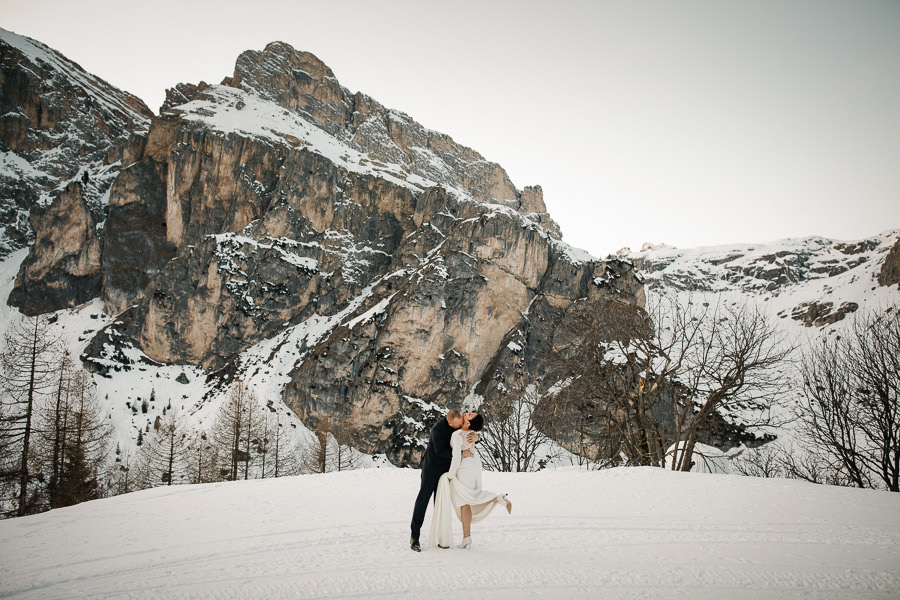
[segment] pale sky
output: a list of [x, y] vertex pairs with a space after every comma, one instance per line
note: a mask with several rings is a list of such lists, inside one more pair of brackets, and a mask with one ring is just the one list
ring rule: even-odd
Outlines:
[[167, 88], [184, 81], [218, 83], [232, 72], [238, 54], [280, 40], [320, 57], [351, 92], [361, 91], [474, 149], [506, 169], [517, 187], [540, 184], [551, 216], [560, 224], [566, 241], [601, 257], [628, 245], [636, 251], [646, 241], [683, 247], [760, 242], [815, 235], [850, 241], [900, 227], [900, 0], [636, 0], [608, 1], [450, 0], [239, 1], [0, 0], [0, 26], [43, 42], [114, 85], [138, 95], [156, 112]]

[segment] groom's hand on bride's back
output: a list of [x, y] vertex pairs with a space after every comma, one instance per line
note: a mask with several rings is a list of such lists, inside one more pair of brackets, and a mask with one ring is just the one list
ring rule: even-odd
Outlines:
[[473, 443], [478, 442], [480, 438], [478, 434], [475, 432], [470, 432], [467, 434], [467, 438], [468, 442]]

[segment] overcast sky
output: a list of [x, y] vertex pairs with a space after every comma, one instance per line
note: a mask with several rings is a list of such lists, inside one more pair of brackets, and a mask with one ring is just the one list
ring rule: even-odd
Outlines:
[[48, 44], [96, 75], [141, 97], [156, 112], [166, 89], [179, 82], [218, 82], [231, 73], [238, 54], [278, 39], [319, 56], [350, 91], [361, 91], [474, 149], [506, 169], [517, 187], [540, 184], [551, 216], [560, 224], [566, 241], [602, 257], [626, 245], [636, 250], [646, 241], [690, 247], [819, 235], [849, 241], [900, 227], [900, 0], [604, 1], [453, 0], [444, 2], [355, 0], [324, 1], [219, 0], [215, 2], [98, 0], [0, 0], [0, 26]]

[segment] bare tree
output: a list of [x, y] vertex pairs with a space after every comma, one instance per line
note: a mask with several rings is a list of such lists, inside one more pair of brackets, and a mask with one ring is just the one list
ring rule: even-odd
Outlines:
[[665, 449], [661, 425], [667, 421], [659, 416], [672, 370], [665, 369], [647, 371], [634, 364], [639, 360], [651, 360], [652, 323], [648, 314], [632, 304], [612, 301], [584, 302], [571, 306], [556, 331], [546, 377], [549, 387], [539, 411], [541, 426], [570, 451], [578, 453], [587, 451], [591, 461], [602, 466], [621, 464], [642, 465], [660, 464]]
[[69, 421], [71, 417], [70, 404], [73, 395], [72, 382], [74, 367], [68, 352], [62, 352], [59, 357], [58, 373], [53, 391], [45, 398], [41, 398], [34, 408], [33, 435], [34, 461], [30, 468], [45, 488], [41, 502], [51, 509], [60, 506], [60, 486], [67, 447], [67, 434], [69, 430]]
[[45, 479], [50, 508], [73, 505], [84, 501], [101, 497], [104, 493], [99, 479], [105, 469], [113, 431], [96, 395], [96, 388], [88, 373], [82, 370], [75, 370], [68, 353], [64, 353], [59, 368], [56, 392], [40, 407], [37, 432], [39, 445], [45, 466], [50, 473]]
[[616, 464], [620, 458], [630, 465], [664, 465], [667, 449], [674, 447], [672, 469], [690, 470], [695, 444], [708, 434], [712, 423], [731, 417], [745, 425], [761, 425], [768, 422], [770, 407], [788, 380], [782, 367], [791, 351], [770, 319], [756, 307], [731, 307], [690, 300], [684, 304], [669, 296], [653, 297], [645, 310], [622, 302], [583, 303], [570, 310], [557, 335], [558, 357], [549, 372], [559, 392], [553, 396], [550, 412], [558, 419], [590, 441], [589, 448], [608, 464]]
[[285, 420], [281, 417], [274, 402], [270, 400], [266, 405], [263, 437], [258, 446], [258, 452], [261, 464], [261, 478], [298, 475], [302, 472], [301, 457], [303, 453], [297, 442], [287, 431]]
[[141, 448], [138, 466], [138, 474], [144, 487], [168, 486], [187, 481], [187, 466], [189, 458], [188, 434], [181, 422], [179, 411], [170, 409], [166, 415], [157, 417], [151, 432]]
[[113, 496], [132, 492], [144, 487], [140, 480], [139, 473], [131, 454], [127, 450], [123, 451], [118, 446], [115, 455], [116, 457], [106, 477], [106, 496]]
[[481, 437], [481, 448], [479, 452], [485, 467], [490, 470], [509, 472], [520, 472], [541, 470], [552, 456], [550, 437], [538, 426], [535, 417], [541, 398], [537, 385], [526, 385], [524, 389], [518, 386], [493, 395], [491, 400], [484, 402], [478, 410], [484, 419], [484, 427]]
[[745, 425], [758, 425], [770, 423], [772, 405], [787, 387], [787, 359], [793, 350], [775, 324], [758, 306], [724, 307], [717, 305], [710, 312], [704, 311], [699, 330], [692, 343], [685, 346], [686, 351], [678, 357], [682, 367], [677, 374], [679, 385], [674, 388], [675, 437], [677, 441], [685, 443], [676, 445], [673, 457], [673, 470], [690, 470], [694, 448], [708, 421], [714, 414], [741, 419]]
[[840, 486], [852, 486], [853, 484], [836, 463], [819, 449], [804, 443], [796, 445], [792, 443], [787, 446], [768, 444], [756, 448], [746, 449], [732, 464], [734, 472], [749, 476], [768, 478], [774, 477], [800, 479], [813, 483]]
[[881, 312], [863, 312], [856, 317], [843, 335], [826, 338], [803, 354], [800, 370], [803, 382], [803, 409], [802, 416], [807, 447], [811, 453], [822, 453], [822, 458], [855, 487], [882, 487], [895, 492], [900, 491], [900, 305], [895, 305]]
[[321, 419], [313, 433], [314, 437], [305, 444], [303, 448], [302, 461], [302, 471], [305, 473], [326, 473], [329, 469], [329, 435], [331, 432], [331, 425], [329, 419]]
[[746, 450], [732, 461], [733, 472], [747, 476], [766, 478], [788, 477], [787, 473], [784, 467], [783, 450], [779, 447], [768, 444], [757, 448]]
[[352, 449], [350, 437], [349, 414], [338, 406], [334, 408], [319, 418], [314, 431], [314, 438], [307, 442], [302, 448], [301, 469], [307, 473], [322, 473], [334, 471], [351, 470], [359, 468], [359, 455]]
[[10, 495], [4, 495], [4, 510], [9, 509], [17, 516], [23, 516], [36, 509], [37, 497], [28, 489], [33, 479], [30, 467], [34, 452], [32, 437], [38, 402], [52, 393], [59, 365], [60, 347], [58, 339], [51, 334], [48, 320], [42, 316], [24, 319], [13, 324], [6, 334], [4, 348], [0, 357], [0, 386], [2, 390], [2, 418], [0, 434], [0, 460], [2, 460], [4, 489], [9, 491]]
[[187, 471], [190, 482], [195, 484], [221, 481], [221, 472], [219, 468], [219, 457], [215, 444], [205, 432], [197, 432], [191, 438], [188, 444]]
[[228, 399], [221, 407], [212, 429], [211, 436], [219, 455], [218, 463], [223, 477], [228, 480], [237, 480], [240, 475], [240, 467], [243, 466], [243, 475], [246, 480], [249, 476], [249, 469], [252, 456], [253, 445], [265, 436], [261, 431], [262, 417], [261, 408], [255, 395], [250, 392], [242, 381], [238, 380], [232, 386]]

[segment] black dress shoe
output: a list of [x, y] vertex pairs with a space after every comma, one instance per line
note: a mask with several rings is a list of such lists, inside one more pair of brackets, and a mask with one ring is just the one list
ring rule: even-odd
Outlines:
[[414, 538], [411, 538], [410, 542], [410, 546], [411, 550], [418, 552], [421, 552], [421, 549], [420, 544], [418, 540]]

